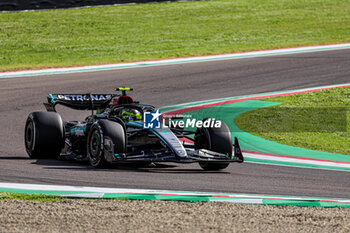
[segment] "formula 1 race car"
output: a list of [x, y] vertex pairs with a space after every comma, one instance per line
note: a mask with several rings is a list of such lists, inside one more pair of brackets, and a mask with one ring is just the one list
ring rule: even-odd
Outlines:
[[[146, 126], [144, 117], [151, 112], [151, 122], [161, 115], [154, 106], [142, 104], [134, 100], [125, 93], [133, 88], [116, 88], [115, 91], [122, 91], [122, 94], [48, 94], [48, 103], [44, 103], [47, 112], [33, 112], [29, 114], [25, 127], [25, 148], [30, 158], [52, 158], [71, 159], [81, 161], [88, 160], [93, 167], [103, 167], [109, 164], [166, 162], [189, 163], [197, 162], [205, 170], [218, 170], [226, 168], [232, 162], [243, 162], [243, 157], [237, 137], [233, 145], [230, 130], [224, 122], [220, 124], [207, 124], [209, 127], [204, 127], [205, 123], [212, 120], [208, 118], [201, 120], [201, 126], [191, 131], [179, 126], [173, 127], [165, 123], [170, 120], [163, 118], [161, 126], [153, 127], [153, 123]], [[58, 104], [77, 110], [91, 110], [92, 114], [86, 117], [85, 121], [63, 121], [54, 107]]]

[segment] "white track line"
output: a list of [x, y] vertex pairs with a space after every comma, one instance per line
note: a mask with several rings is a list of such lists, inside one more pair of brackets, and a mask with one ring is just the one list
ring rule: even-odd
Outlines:
[[150, 61], [127, 63], [110, 64], [102, 65], [97, 65], [77, 67], [57, 68], [34, 70], [13, 71], [7, 72], [0, 72], [0, 79], [30, 76], [47, 75], [68, 73], [89, 72], [108, 70], [121, 69], [142, 67], [155, 66], [198, 62], [213, 61], [259, 57], [292, 54], [301, 53], [305, 53], [336, 50], [345, 49], [350, 49], [350, 42], [345, 44], [326, 45], [318, 46], [313, 46], [294, 48], [281, 49], [236, 53], [220, 55], [204, 56], [184, 58]]

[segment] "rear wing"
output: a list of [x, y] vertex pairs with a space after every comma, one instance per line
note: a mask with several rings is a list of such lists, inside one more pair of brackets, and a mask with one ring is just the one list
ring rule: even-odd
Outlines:
[[47, 111], [52, 111], [56, 112], [55, 106], [58, 104], [63, 105], [70, 108], [78, 110], [92, 110], [105, 109], [108, 105], [112, 99], [114, 97], [121, 96], [118, 94], [50, 94], [47, 96], [48, 102], [49, 103], [44, 103], [45, 108], [46, 106]]

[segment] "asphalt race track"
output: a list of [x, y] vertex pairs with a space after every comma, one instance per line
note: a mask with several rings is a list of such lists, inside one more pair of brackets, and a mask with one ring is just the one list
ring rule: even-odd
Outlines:
[[[0, 182], [11, 182], [45, 184], [60, 184], [86, 186], [178, 190], [285, 195], [344, 198], [350, 198], [350, 172], [344, 172], [246, 163], [242, 164], [231, 164], [226, 170], [219, 172], [205, 172], [196, 164], [168, 164], [155, 168], [122, 167], [102, 170], [94, 169], [87, 164], [81, 164], [67, 161], [47, 160], [34, 160], [27, 157], [24, 147], [23, 138], [24, 123], [28, 114], [33, 111], [45, 111], [42, 102], [46, 101], [46, 93], [113, 93], [112, 88], [120, 86], [129, 86], [135, 89], [133, 95], [136, 100], [158, 106], [162, 106], [194, 101], [275, 91], [344, 83], [350, 83], [350, 49], [343, 50], [232, 60], [129, 69], [110, 71], [5, 79], [0, 79]], [[87, 113], [62, 109], [64, 119], [71, 120], [84, 117]]]

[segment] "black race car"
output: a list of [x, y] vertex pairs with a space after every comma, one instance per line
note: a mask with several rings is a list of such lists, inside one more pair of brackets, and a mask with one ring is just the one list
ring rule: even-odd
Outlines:
[[[221, 122], [220, 127], [213, 127], [213, 124], [206, 124], [210, 127], [204, 127], [206, 121], [212, 121], [208, 118], [202, 120], [203, 126], [190, 131], [178, 126], [174, 127], [170, 126], [166, 127], [168, 119], [162, 119], [163, 124], [159, 127], [146, 127], [143, 117], [148, 113], [152, 113], [155, 119], [160, 115], [154, 106], [142, 104], [134, 100], [125, 93], [133, 88], [116, 88], [115, 91], [122, 91], [122, 94], [48, 94], [48, 102], [44, 104], [48, 112], [33, 112], [29, 114], [25, 127], [25, 148], [30, 158], [54, 158], [71, 159], [81, 161], [88, 160], [93, 167], [103, 167], [108, 164], [165, 162], [188, 163], [198, 162], [204, 170], [218, 170], [226, 168], [232, 162], [243, 162], [243, 156], [236, 137], [232, 144], [231, 132], [225, 123]], [[54, 107], [58, 104], [74, 109], [81, 110], [91, 110], [92, 114], [86, 117], [85, 121], [63, 121]]]

